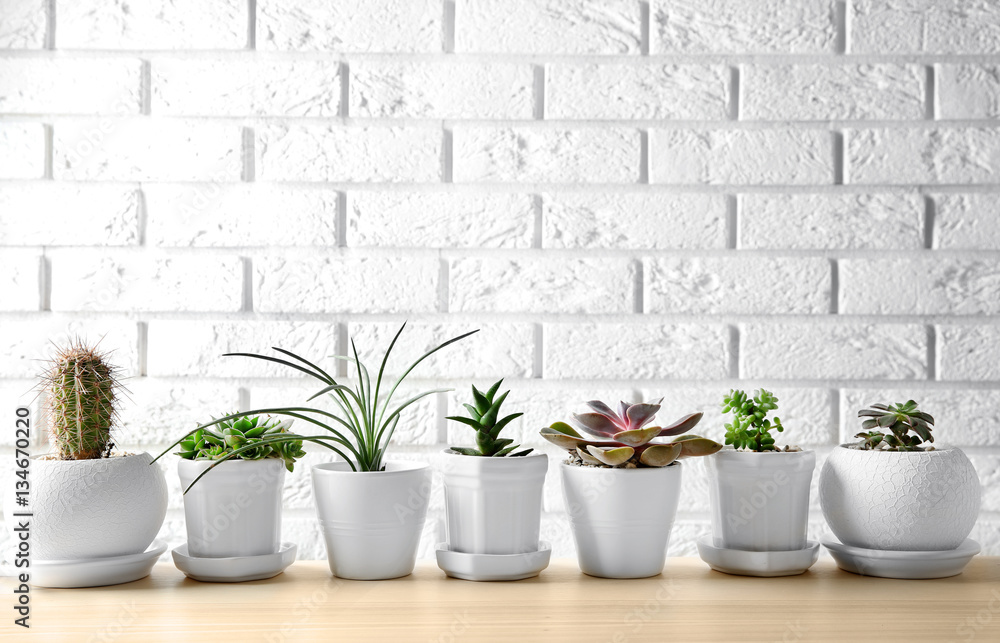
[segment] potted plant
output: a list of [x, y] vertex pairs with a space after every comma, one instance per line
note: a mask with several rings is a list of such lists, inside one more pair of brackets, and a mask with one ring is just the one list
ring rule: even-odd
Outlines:
[[438, 565], [450, 576], [474, 580], [517, 580], [535, 576], [547, 566], [551, 549], [540, 545], [539, 538], [542, 492], [548, 461], [544, 454], [531, 454], [532, 448], [520, 450], [511, 438], [500, 437], [501, 431], [523, 413], [514, 413], [500, 418], [500, 409], [510, 392], [498, 393], [502, 379], [484, 393], [472, 385], [473, 404], [463, 404], [470, 416], [451, 416], [446, 419], [468, 425], [475, 432], [476, 448], [453, 446], [446, 450], [440, 467], [443, 475], [448, 541], [437, 550]]
[[[663, 568], [669, 537], [678, 505], [681, 481], [681, 459], [713, 454], [723, 446], [702, 436], [683, 435], [700, 421], [702, 413], [691, 414], [666, 427], [647, 426], [660, 408], [659, 403], [620, 404], [617, 413], [602, 401], [587, 402], [592, 412], [573, 415], [574, 423], [588, 438], [566, 423], [557, 422], [541, 430], [542, 437], [569, 452], [569, 459], [561, 464], [563, 491], [581, 569], [588, 575], [611, 578], [639, 578], [660, 574]], [[680, 436], [668, 442], [654, 442], [655, 438]]]
[[[161, 469], [148, 466], [153, 460], [149, 453], [130, 454], [116, 450], [112, 438], [123, 388], [119, 379], [119, 370], [109, 361], [108, 354], [78, 339], [58, 349], [42, 378], [41, 386], [45, 394], [47, 423], [54, 452], [30, 458], [29, 505], [17, 506], [13, 483], [4, 509], [8, 526], [17, 526], [16, 512], [31, 513], [32, 582], [43, 587], [76, 587], [116, 584], [144, 578], [166, 546], [155, 539], [165, 516], [167, 505], [167, 486]], [[101, 565], [87, 564], [99, 560]]]
[[[753, 576], [782, 576], [802, 573], [817, 560], [819, 543], [806, 543], [810, 487], [815, 464], [815, 453], [795, 447], [777, 448], [771, 431], [784, 432], [780, 418], [767, 419], [768, 413], [778, 408], [778, 398], [762, 388], [751, 398], [743, 390], [732, 390], [723, 399], [722, 412], [732, 412], [733, 420], [726, 425], [725, 448], [707, 459], [712, 509], [713, 538], [699, 542], [699, 551], [703, 559], [718, 571]], [[766, 552], [766, 555], [754, 555], [749, 552]]]

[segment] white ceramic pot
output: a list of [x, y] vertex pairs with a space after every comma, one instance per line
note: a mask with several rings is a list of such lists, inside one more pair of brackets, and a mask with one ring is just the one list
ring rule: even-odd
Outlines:
[[944, 447], [929, 451], [898, 452], [858, 450], [842, 445], [833, 450], [821, 471], [819, 491], [823, 513], [834, 534], [844, 545], [879, 550], [932, 551], [955, 549], [964, 542], [977, 520], [981, 499], [981, 488], [976, 470], [961, 449]]
[[46, 460], [33, 457], [30, 462], [30, 504], [26, 507], [16, 507], [13, 481], [5, 485], [4, 515], [9, 529], [17, 527], [15, 512], [31, 512], [31, 554], [37, 560], [85, 559], [140, 554], [146, 550], [160, 530], [167, 508], [167, 485], [159, 465], [151, 465], [152, 457], [145, 453], [90, 460]]
[[664, 566], [669, 539], [679, 500], [682, 465], [676, 462], [666, 467], [626, 469], [578, 466], [561, 463], [564, 496], [581, 570], [588, 575], [609, 578], [641, 578], [660, 574]]
[[811, 451], [762, 453], [738, 451], [728, 447], [706, 458], [710, 477], [710, 488], [714, 545], [718, 548], [763, 552], [800, 550], [806, 547], [810, 486], [815, 465], [815, 453]]
[[[198, 481], [184, 496], [184, 505], [188, 552], [190, 556], [201, 558], [217, 558], [272, 555], [278, 552], [281, 540], [281, 503], [285, 472], [284, 461], [274, 458], [257, 460], [229, 460], [220, 464]], [[214, 461], [179, 459], [178, 472], [183, 490], [212, 465]]]
[[342, 579], [375, 580], [395, 578], [410, 574], [414, 566], [431, 490], [431, 469], [426, 463], [389, 462], [381, 472], [353, 472], [346, 462], [331, 462], [312, 467], [312, 481], [318, 516], [325, 540], [331, 572]]
[[518, 457], [480, 457], [455, 454], [448, 449], [440, 462], [440, 470], [443, 477], [449, 550], [462, 553], [503, 555], [528, 553], [538, 551], [543, 484], [548, 465], [548, 457], [542, 453]]

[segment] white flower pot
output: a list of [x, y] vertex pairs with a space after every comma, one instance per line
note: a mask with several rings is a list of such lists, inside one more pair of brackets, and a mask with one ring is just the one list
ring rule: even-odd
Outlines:
[[342, 579], [375, 580], [395, 578], [410, 574], [414, 566], [431, 490], [431, 468], [425, 463], [389, 462], [382, 472], [353, 472], [346, 462], [330, 462], [312, 467], [312, 481], [318, 516], [325, 540], [331, 572]]
[[879, 550], [932, 551], [955, 549], [964, 542], [977, 520], [981, 499], [981, 488], [975, 469], [965, 454], [958, 448], [939, 448], [932, 451], [895, 452], [852, 449], [842, 445], [832, 451], [821, 472], [819, 491], [823, 513], [834, 534], [844, 545]]
[[677, 462], [666, 467], [626, 469], [577, 466], [561, 463], [564, 496], [581, 570], [588, 575], [609, 578], [641, 578], [660, 574], [664, 566], [669, 537], [676, 513], [680, 493], [682, 465]]
[[[281, 503], [285, 472], [285, 464], [281, 459], [269, 458], [260, 460], [231, 460], [221, 463], [199, 480], [184, 496], [184, 505], [188, 552], [190, 556], [201, 558], [218, 558], [271, 555], [277, 553], [280, 547], [281, 525]], [[212, 461], [179, 459], [178, 472], [183, 490], [212, 465]]]
[[810, 486], [815, 464], [815, 453], [811, 451], [762, 453], [738, 451], [728, 447], [706, 458], [709, 472], [714, 546], [718, 548], [763, 552], [800, 550], [806, 547]]
[[16, 528], [18, 519], [12, 515], [18, 512], [31, 512], [31, 554], [37, 560], [87, 559], [138, 554], [145, 551], [160, 530], [167, 508], [167, 484], [158, 465], [150, 465], [152, 457], [146, 452], [140, 454], [89, 460], [47, 460], [32, 457], [29, 465], [30, 503], [27, 507], [16, 506], [15, 486], [12, 480], [5, 485], [4, 515], [9, 529]]
[[543, 484], [548, 465], [548, 457], [543, 454], [514, 457], [483, 457], [459, 455], [447, 450], [440, 461], [440, 469], [443, 477], [449, 550], [461, 553], [503, 555], [528, 553], [538, 551]]

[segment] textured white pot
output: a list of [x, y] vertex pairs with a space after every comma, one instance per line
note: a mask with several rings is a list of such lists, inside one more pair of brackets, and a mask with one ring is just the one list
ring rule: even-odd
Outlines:
[[823, 513], [832, 531], [844, 545], [878, 550], [930, 551], [956, 549], [969, 535], [977, 519], [981, 500], [981, 488], [974, 466], [960, 449], [943, 447], [932, 451], [913, 452], [862, 451], [842, 445], [832, 451], [821, 472], [819, 491]]
[[564, 496], [581, 569], [588, 575], [610, 578], [641, 578], [660, 574], [664, 566], [669, 537], [677, 509], [681, 483], [681, 463], [675, 463], [667, 467], [627, 469], [577, 466], [561, 463]]
[[458, 455], [448, 449], [439, 462], [443, 478], [449, 550], [463, 553], [507, 555], [534, 552], [538, 550], [543, 485], [548, 465], [548, 457], [542, 453], [518, 457], [482, 457]]
[[[285, 472], [285, 464], [281, 459], [269, 458], [255, 461], [231, 460], [219, 464], [184, 495], [184, 505], [188, 552], [191, 556], [205, 558], [270, 555], [278, 552], [280, 546], [281, 524], [281, 503]], [[178, 472], [183, 490], [212, 465], [212, 461], [179, 459]]]
[[729, 447], [706, 458], [709, 472], [714, 546], [721, 548], [754, 551], [784, 551], [805, 549], [809, 504], [810, 485], [815, 465], [814, 451], [761, 453], [737, 451]]
[[325, 539], [330, 569], [334, 575], [344, 579], [373, 580], [396, 578], [410, 574], [413, 569], [431, 490], [431, 468], [425, 463], [389, 462], [382, 472], [355, 472], [344, 462], [318, 464], [312, 468], [312, 483], [320, 525]]
[[16, 507], [13, 481], [5, 485], [4, 514], [9, 530], [17, 526], [14, 512], [31, 512], [31, 549], [33, 558], [40, 560], [80, 559], [119, 556], [143, 553], [152, 542], [161, 527], [167, 509], [167, 484], [158, 465], [150, 465], [153, 457], [145, 453], [90, 460], [44, 460], [33, 456], [30, 463], [30, 504], [26, 507]]

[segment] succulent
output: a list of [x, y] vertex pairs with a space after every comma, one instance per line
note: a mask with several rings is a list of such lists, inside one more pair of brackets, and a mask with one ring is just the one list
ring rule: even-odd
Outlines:
[[690, 414], [665, 427], [646, 426], [660, 409], [659, 402], [652, 404], [647, 403], [629, 404], [621, 402], [617, 413], [601, 401], [591, 401], [586, 403], [593, 412], [573, 415], [573, 422], [581, 431], [596, 439], [585, 437], [568, 424], [557, 422], [541, 430], [541, 435], [550, 442], [570, 452], [585, 464], [612, 467], [664, 467], [681, 458], [709, 455], [720, 450], [723, 446], [702, 436], [690, 435], [679, 437], [669, 442], [653, 442], [654, 438], [678, 436], [692, 429], [701, 419], [702, 413]]
[[932, 416], [919, 410], [917, 402], [910, 400], [905, 403], [897, 403], [893, 405], [873, 404], [868, 408], [859, 411], [858, 416], [865, 419], [861, 427], [866, 430], [854, 436], [864, 439], [860, 447], [865, 450], [879, 449], [890, 450], [922, 450], [921, 443], [926, 442], [933, 442], [932, 427], [934, 420]]
[[508, 456], [515, 457], [528, 455], [533, 449], [529, 449], [511, 453], [521, 445], [513, 445], [513, 439], [499, 437], [500, 432], [512, 421], [524, 413], [510, 414], [498, 420], [499, 411], [509, 392], [505, 392], [495, 399], [497, 392], [503, 381], [502, 379], [497, 382], [484, 394], [473, 385], [472, 389], [474, 405], [463, 404], [469, 413], [470, 417], [450, 416], [446, 419], [469, 425], [476, 433], [477, 449], [451, 446], [451, 450], [459, 454], [471, 456], [498, 457]]
[[124, 388], [118, 380], [119, 369], [108, 361], [108, 353], [98, 351], [96, 345], [91, 346], [76, 338], [67, 346], [58, 348], [42, 378], [41, 384], [46, 394], [46, 415], [52, 440], [59, 458], [66, 460], [96, 459], [110, 457], [114, 445], [111, 440], [111, 433], [117, 422], [117, 409], [119, 394]]
[[184, 459], [197, 460], [216, 460], [229, 459], [227, 455], [240, 449], [239, 454], [231, 457], [244, 460], [258, 460], [266, 458], [279, 458], [283, 460], [288, 471], [293, 471], [295, 461], [305, 455], [301, 440], [275, 442], [271, 440], [290, 433], [291, 421], [283, 422], [269, 416], [263, 419], [258, 416], [245, 416], [239, 418], [220, 421], [217, 426], [221, 431], [215, 432], [207, 428], [199, 428], [181, 440], [178, 444], [180, 451], [174, 453]]
[[769, 411], [776, 410], [778, 399], [769, 391], [761, 389], [755, 392], [751, 400], [743, 390], [732, 390], [725, 396], [721, 406], [724, 413], [733, 412], [733, 422], [726, 424], [725, 444], [757, 452], [770, 451], [775, 450], [775, 440], [770, 434], [771, 428], [781, 433], [784, 429], [778, 416], [773, 418], [773, 422], [765, 417]]

